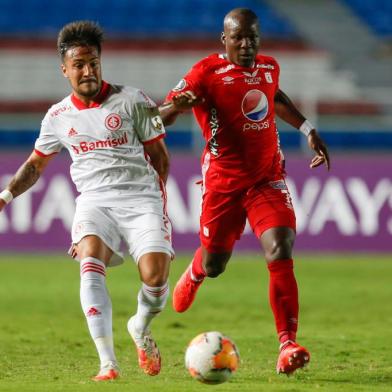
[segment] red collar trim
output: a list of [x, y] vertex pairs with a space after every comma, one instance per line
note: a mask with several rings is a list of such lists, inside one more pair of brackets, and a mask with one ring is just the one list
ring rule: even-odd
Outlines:
[[95, 100], [91, 101], [89, 105], [87, 105], [73, 94], [71, 96], [71, 100], [72, 102], [78, 110], [83, 110], [91, 108], [96, 108], [100, 106], [103, 101], [107, 98], [109, 94], [112, 86], [104, 81], [102, 81], [102, 85], [100, 91], [94, 99]]

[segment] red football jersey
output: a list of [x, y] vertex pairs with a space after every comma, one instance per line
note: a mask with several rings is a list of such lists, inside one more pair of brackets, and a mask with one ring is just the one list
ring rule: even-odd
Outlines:
[[213, 54], [195, 64], [189, 72], [167, 96], [166, 102], [180, 92], [191, 90], [198, 96], [204, 98], [203, 102], [193, 108], [195, 116], [202, 130], [206, 145], [202, 158], [203, 178], [204, 184], [207, 188], [222, 192], [229, 192], [250, 187], [258, 182], [276, 177], [282, 173], [278, 134], [274, 114], [274, 98], [279, 87], [279, 66], [274, 58], [262, 55], [257, 55], [254, 66], [249, 68], [240, 66], [229, 62], [224, 55]]

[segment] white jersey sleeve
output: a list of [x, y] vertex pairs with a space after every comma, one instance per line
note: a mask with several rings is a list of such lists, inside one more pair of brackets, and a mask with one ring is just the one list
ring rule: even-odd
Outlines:
[[136, 131], [140, 141], [144, 144], [148, 144], [156, 140], [165, 136], [165, 129], [156, 104], [156, 103], [140, 90], [139, 89], [135, 95], [132, 111], [134, 124], [134, 128]]
[[36, 152], [46, 156], [59, 152], [63, 147], [61, 142], [58, 137], [55, 133], [53, 124], [51, 124], [51, 115], [49, 110], [43, 120], [41, 124], [40, 134], [35, 143], [35, 148]]

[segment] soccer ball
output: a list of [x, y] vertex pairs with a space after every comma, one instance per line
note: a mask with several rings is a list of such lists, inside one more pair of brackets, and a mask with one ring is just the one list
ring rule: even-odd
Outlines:
[[233, 341], [219, 332], [214, 331], [203, 333], [195, 337], [188, 345], [185, 356], [185, 365], [192, 377], [203, 383], [210, 384], [219, 384], [227, 381], [238, 368], [239, 360], [239, 353]]

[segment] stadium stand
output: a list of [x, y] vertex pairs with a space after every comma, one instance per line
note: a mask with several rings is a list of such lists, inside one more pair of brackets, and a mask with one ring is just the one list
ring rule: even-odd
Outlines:
[[[221, 30], [222, 16], [231, 9], [240, 6], [237, 0], [216, 1], [194, 0], [178, 0], [166, 1], [146, 0], [140, 1], [112, 0], [109, 7], [106, 1], [102, 0], [80, 2], [77, 7], [69, 7], [69, 1], [63, 0], [52, 1], [46, 0], [23, 0], [23, 8], [17, 1], [1, 1], [2, 9], [0, 16], [0, 33], [4, 36], [24, 36], [28, 34], [43, 36], [55, 36], [60, 27], [71, 20], [82, 19], [89, 19], [96, 20], [113, 36], [165, 38], [181, 35], [190, 36], [216, 36]], [[282, 17], [271, 7], [262, 1], [256, 0], [245, 0], [241, 2], [241, 6], [252, 8], [257, 13], [263, 16], [263, 31], [265, 35], [280, 38], [291, 38], [296, 35], [295, 30], [287, 19]], [[9, 16], [18, 15], [18, 23], [15, 23], [15, 19]], [[43, 20], [42, 15], [51, 15]]]
[[389, 0], [343, 0], [355, 13], [361, 17], [361, 19], [369, 25], [375, 33], [384, 38], [392, 38], [392, 2]]
[[[357, 47], [350, 44], [356, 36], [367, 50], [375, 47], [378, 39], [370, 39], [364, 24], [356, 24], [356, 15], [365, 13], [371, 21], [392, 18], [391, 6], [387, 0], [380, 0], [374, 3], [370, 0], [313, 0], [311, 6], [307, 0], [263, 0], [226, 1], [188, 0], [146, 0], [142, 1], [112, 0], [109, 8], [104, 0], [85, 1], [72, 8], [66, 0], [25, 0], [22, 5], [10, 0], [2, 0], [0, 18], [0, 71], [3, 80], [0, 92], [0, 146], [7, 147], [30, 145], [38, 130], [42, 115], [52, 103], [62, 98], [67, 89], [66, 80], [59, 75], [59, 62], [55, 49], [55, 38], [60, 27], [71, 20], [90, 19], [98, 21], [104, 28], [108, 38], [105, 44], [104, 77], [111, 81], [141, 87], [159, 103], [168, 90], [173, 87], [184, 72], [197, 60], [213, 51], [221, 51], [219, 36], [223, 14], [238, 5], [253, 8], [261, 18], [263, 51], [277, 57], [282, 66], [281, 85], [328, 137], [333, 148], [392, 148], [391, 128], [386, 106], [387, 99], [375, 99], [388, 95], [382, 81], [389, 63], [356, 68], [355, 63], [364, 64], [355, 57]], [[201, 142], [191, 116], [185, 116], [170, 133], [168, 141], [172, 148], [200, 148]], [[301, 146], [300, 136], [281, 123], [283, 146], [296, 149]], [[386, 27], [381, 28], [383, 22], [378, 22], [377, 32], [382, 38], [389, 36]], [[345, 19], [323, 17], [327, 12]], [[371, 89], [364, 90], [363, 82], [369, 83]], [[303, 24], [304, 14], [308, 22]]]

